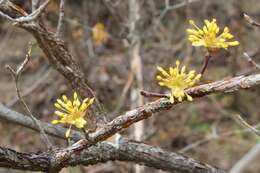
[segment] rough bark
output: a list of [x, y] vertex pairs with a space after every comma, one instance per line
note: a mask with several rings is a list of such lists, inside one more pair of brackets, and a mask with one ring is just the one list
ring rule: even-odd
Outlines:
[[[140, 143], [128, 141], [121, 141], [120, 147], [117, 147], [108, 143], [104, 142], [91, 147], [89, 149], [73, 155], [71, 158], [63, 162], [62, 168], [65, 167], [72, 166], [83, 165], [87, 166], [99, 163], [103, 163], [109, 161], [127, 161], [159, 169], [170, 172], [191, 173], [225, 173], [225, 171], [220, 170], [207, 164], [202, 163], [195, 160], [172, 152], [168, 152], [163, 150], [158, 147], [155, 147]], [[36, 153], [23, 153], [19, 152], [6, 148], [0, 147], [0, 167], [10, 168], [14, 169], [34, 171], [55, 172], [51, 166], [54, 162], [55, 151]]]

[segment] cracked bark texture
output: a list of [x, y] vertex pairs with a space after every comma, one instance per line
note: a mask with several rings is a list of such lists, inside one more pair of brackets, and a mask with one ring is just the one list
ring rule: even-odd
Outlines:
[[[226, 173], [218, 169], [207, 164], [202, 163], [190, 158], [174, 153], [165, 151], [159, 148], [140, 143], [128, 141], [121, 141], [120, 147], [117, 147], [108, 143], [104, 142], [91, 147], [88, 149], [74, 155], [69, 159], [64, 162], [62, 168], [70, 166], [84, 165], [87, 166], [99, 163], [103, 163], [109, 161], [127, 161], [156, 168], [159, 169], [170, 172], [201, 173]], [[17, 152], [13, 150], [6, 148], [0, 147], [0, 167], [10, 168], [14, 169], [34, 171], [57, 172], [56, 170], [53, 170], [51, 166], [54, 158], [53, 157], [56, 151], [45, 152], [41, 153], [25, 153]]]

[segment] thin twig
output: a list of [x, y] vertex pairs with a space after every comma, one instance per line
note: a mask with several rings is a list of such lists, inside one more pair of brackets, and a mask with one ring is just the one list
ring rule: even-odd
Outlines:
[[6, 65], [6, 69], [8, 69], [11, 73], [15, 80], [15, 83], [17, 95], [19, 99], [32, 119], [37, 126], [38, 126], [46, 144], [47, 144], [49, 150], [50, 148], [51, 150], [52, 145], [43, 129], [38, 121], [34, 116], [23, 98], [23, 97], [20, 91], [19, 84], [19, 80], [22, 73], [22, 72], [29, 61], [30, 59], [31, 54], [32, 44], [30, 44], [28, 51], [24, 60], [20, 66], [15, 70], [10, 66], [8, 65]]
[[39, 6], [41, 0], [32, 0], [32, 13], [33, 11], [34, 13], [35, 9], [36, 11]]
[[[44, 70], [43, 74], [40, 74], [42, 77], [34, 81], [34, 83], [23, 92], [21, 94], [22, 97], [26, 97], [27, 96], [33, 92], [37, 89], [38, 89], [41, 84], [45, 82], [46, 82], [46, 80], [50, 75], [52, 71], [52, 68], [47, 68], [49, 69]], [[6, 103], [7, 106], [10, 107], [11, 107], [16, 104], [19, 99], [18, 97], [15, 98]]]
[[56, 35], [60, 38], [63, 38], [65, 33], [65, 6], [66, 0], [60, 0], [59, 14], [59, 18], [58, 23]]
[[191, 3], [194, 3], [199, 1], [201, 0], [187, 0], [183, 2], [173, 5], [170, 5], [170, 0], [165, 0], [165, 6], [164, 10], [163, 10], [158, 18], [159, 21], [163, 19], [164, 17], [169, 11], [178, 9], [188, 5]]
[[22, 16], [17, 18], [13, 18], [4, 13], [0, 11], [0, 16], [1, 16], [16, 24], [18, 24], [26, 22], [31, 22], [37, 19], [38, 19], [38, 18], [42, 13], [50, 2], [52, 0], [46, 0], [41, 6], [30, 14], [25, 16]]
[[204, 63], [201, 69], [200, 74], [203, 75], [205, 71], [212, 56], [211, 56], [210, 52], [207, 52], [205, 56]]
[[257, 135], [260, 136], [260, 131], [253, 126], [252, 126], [243, 119], [239, 114], [235, 114], [234, 116], [235, 120], [237, 120], [238, 123], [241, 124], [247, 128], [248, 128]]
[[[178, 151], [180, 153], [184, 153], [201, 145], [211, 141], [214, 140], [222, 138], [226, 138], [237, 134], [246, 133], [251, 133], [251, 129], [247, 128], [243, 128], [245, 129], [237, 130], [229, 131], [221, 133], [216, 135], [217, 134], [213, 134], [203, 139], [199, 140], [196, 141], [186, 146]], [[256, 128], [259, 128], [260, 126], [260, 124], [257, 124], [252, 127]]]
[[128, 78], [126, 83], [125, 84], [121, 95], [117, 102], [118, 102], [117, 106], [116, 107], [112, 113], [110, 114], [114, 115], [118, 114], [123, 106], [125, 102], [125, 99], [129, 90], [130, 89], [132, 84], [134, 80], [134, 72], [131, 70], [128, 75]]
[[158, 93], [152, 92], [141, 90], [140, 93], [142, 96], [146, 97], [161, 98], [169, 98], [169, 95], [165, 94]]
[[257, 69], [260, 70], [260, 65], [257, 64], [248, 54], [249, 53], [244, 52], [243, 54], [247, 61], [253, 66]]
[[142, 38], [146, 38], [147, 39], [149, 37], [153, 36], [154, 32], [155, 31], [157, 30], [161, 23], [163, 19], [169, 11], [172, 11], [186, 6], [187, 5], [200, 1], [202, 0], [190, 0], [182, 2], [179, 3], [174, 5], [170, 5], [170, 0], [165, 0], [165, 6], [163, 10], [161, 11], [159, 16], [153, 20], [152, 25], [153, 26], [149, 27], [150, 29], [145, 31], [145, 32], [142, 36]]
[[246, 21], [253, 26], [260, 27], [260, 23], [259, 23], [254, 20], [248, 15], [245, 13], [243, 14]]

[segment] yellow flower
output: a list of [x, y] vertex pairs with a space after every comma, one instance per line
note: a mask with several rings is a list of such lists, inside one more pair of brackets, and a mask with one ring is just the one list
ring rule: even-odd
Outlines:
[[165, 71], [162, 67], [158, 66], [157, 67], [158, 70], [160, 71], [161, 75], [157, 75], [157, 80], [159, 81], [158, 85], [167, 87], [171, 89], [170, 102], [173, 103], [174, 103], [174, 98], [177, 98], [180, 103], [186, 95], [187, 99], [187, 100], [192, 101], [192, 97], [185, 92], [185, 88], [186, 89], [194, 85], [196, 81], [200, 79], [201, 78], [201, 74], [199, 74], [195, 75], [195, 71], [193, 70], [188, 73], [186, 73], [186, 66], [184, 66], [180, 69], [179, 64], [180, 66], [180, 63], [177, 59], [175, 67], [170, 67], [169, 69], [169, 73]]
[[216, 22], [216, 19], [213, 19], [211, 22], [207, 20], [204, 20], [205, 25], [204, 25], [202, 29], [201, 29], [197, 26], [193, 20], [190, 20], [189, 23], [196, 29], [187, 29], [187, 31], [189, 35], [188, 39], [189, 39], [193, 46], [203, 46], [207, 48], [212, 51], [222, 48], [226, 49], [230, 46], [235, 46], [239, 45], [239, 42], [237, 41], [226, 41], [231, 39], [234, 37], [230, 32], [228, 27], [225, 27], [222, 33], [220, 34], [218, 34], [220, 30]]
[[62, 123], [63, 124], [69, 124], [70, 126], [66, 133], [66, 137], [68, 138], [70, 134], [72, 125], [73, 125], [77, 128], [81, 129], [82, 128], [86, 125], [87, 121], [84, 118], [85, 115], [88, 107], [94, 102], [94, 98], [89, 99], [87, 98], [84, 99], [81, 103], [76, 92], [74, 92], [74, 96], [73, 101], [69, 100], [64, 94], [62, 97], [63, 100], [59, 99], [57, 99], [57, 101], [54, 105], [57, 109], [55, 112], [56, 115], [60, 117], [60, 120], [52, 120], [52, 124]]
[[102, 23], [98, 23], [93, 27], [92, 34], [92, 38], [94, 42], [95, 45], [99, 46], [105, 43], [106, 43], [106, 42], [108, 39], [108, 34], [105, 29], [105, 27]]

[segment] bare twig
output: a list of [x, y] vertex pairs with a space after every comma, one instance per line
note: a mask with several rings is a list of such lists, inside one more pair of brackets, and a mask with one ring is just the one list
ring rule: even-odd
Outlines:
[[116, 107], [112, 113], [112, 115], [115, 115], [119, 113], [120, 111], [120, 110], [124, 104], [125, 99], [129, 90], [130, 89], [132, 84], [134, 80], [134, 72], [131, 70], [128, 75], [128, 77], [123, 89], [122, 93], [120, 97], [117, 102], [118, 102], [117, 106]]
[[194, 3], [199, 1], [201, 0], [189, 0], [182, 2], [178, 4], [172, 5], [170, 5], [170, 0], [165, 0], [165, 7], [163, 11], [161, 13], [158, 19], [157, 20], [161, 21], [167, 13], [168, 12], [172, 10], [175, 10], [183, 7], [189, 4], [190, 3]]
[[165, 94], [158, 93], [146, 91], [142, 90], [141, 92], [140, 90], [140, 94], [145, 97], [162, 98], [169, 98], [169, 95]]
[[[34, 122], [30, 116], [28, 115], [24, 115], [8, 108], [0, 103], [0, 117], [1, 121], [5, 121], [10, 122], [15, 124], [20, 125], [27, 128], [40, 132], [39, 126], [36, 124]], [[55, 126], [51, 124], [44, 122], [40, 122], [42, 121], [38, 120], [43, 128], [46, 134], [63, 139], [66, 139], [65, 134], [67, 130], [67, 129], [60, 126]], [[78, 131], [72, 130], [71, 136], [75, 141], [79, 140], [83, 138], [83, 134], [79, 133]]]
[[245, 13], [243, 14], [246, 21], [253, 26], [260, 27], [260, 23], [259, 23], [254, 20], [248, 15]]
[[239, 114], [235, 114], [234, 117], [238, 122], [240, 124], [241, 124], [247, 128], [248, 128], [257, 135], [260, 136], [260, 131], [253, 126], [252, 126], [245, 121]]
[[[184, 153], [201, 145], [216, 139], [219, 139], [229, 137], [236, 134], [247, 133], [251, 133], [251, 129], [245, 128], [240, 130], [235, 130], [221, 133], [216, 135], [217, 134], [213, 134], [203, 139], [199, 140], [196, 141], [186, 146], [178, 151], [180, 153]], [[252, 126], [255, 128], [259, 128], [260, 126], [260, 124], [259, 124]]]
[[6, 65], [6, 67], [11, 73], [14, 78], [15, 82], [16, 89], [17, 95], [19, 99], [23, 105], [34, 122], [39, 128], [42, 135], [49, 149], [52, 145], [43, 129], [36, 118], [34, 116], [23, 98], [23, 96], [21, 94], [19, 86], [19, 80], [22, 73], [26, 65], [29, 61], [31, 54], [32, 44], [30, 44], [30, 46], [25, 58], [25, 59], [19, 67], [15, 70], [8, 65]]
[[171, 11], [184, 7], [187, 5], [190, 5], [188, 4], [193, 3], [201, 1], [202, 0], [186, 0], [177, 4], [173, 5], [170, 5], [170, 0], [165, 0], [165, 5], [164, 9], [160, 12], [160, 15], [158, 17], [154, 19], [152, 25], [148, 31], [146, 30], [143, 36], [142, 35], [142, 39], [144, 37], [146, 38], [151, 36], [152, 34], [153, 36], [154, 31], [156, 31], [159, 26], [160, 26], [161, 22], [168, 12]]
[[201, 69], [200, 74], [202, 74], [203, 75], [205, 71], [212, 56], [211, 56], [210, 52], [207, 52], [205, 56], [204, 63]]
[[248, 54], [249, 53], [244, 52], [243, 54], [247, 61], [253, 66], [257, 69], [260, 70], [260, 65], [257, 64]]
[[51, 0], [46, 0], [41, 6], [30, 14], [29, 15], [25, 15], [20, 13], [17, 13], [17, 17], [12, 17], [7, 14], [6, 14], [2, 11], [6, 11], [5, 9], [11, 8], [12, 10], [13, 4], [9, 1], [4, 1], [0, 3], [0, 16], [1, 16], [7, 19], [12, 22], [18, 23], [31, 22], [37, 19], [45, 9]]
[[63, 38], [65, 33], [64, 34], [65, 30], [65, 25], [64, 27], [65, 23], [65, 6], [66, 0], [60, 0], [59, 14], [59, 18], [58, 23], [56, 35], [60, 38]]
[[[42, 77], [35, 81], [34, 82], [30, 87], [26, 88], [27, 89], [23, 92], [21, 94], [22, 97], [26, 97], [27, 96], [33, 92], [40, 87], [38, 86], [45, 82], [47, 78], [48, 78], [52, 71], [52, 69], [50, 68], [46, 69], [48, 70], [44, 70], [44, 74], [41, 74]], [[8, 104], [5, 104], [9, 107], [11, 107], [19, 101], [19, 98], [17, 97], [13, 99], [6, 103]]]
[[32, 0], [32, 12], [33, 12], [39, 7], [40, 3], [41, 0]]
[[21, 17], [15, 20], [18, 22], [30, 22], [36, 20], [42, 13], [48, 5], [49, 4], [51, 0], [46, 0], [39, 8], [34, 11], [29, 15], [25, 17]]

